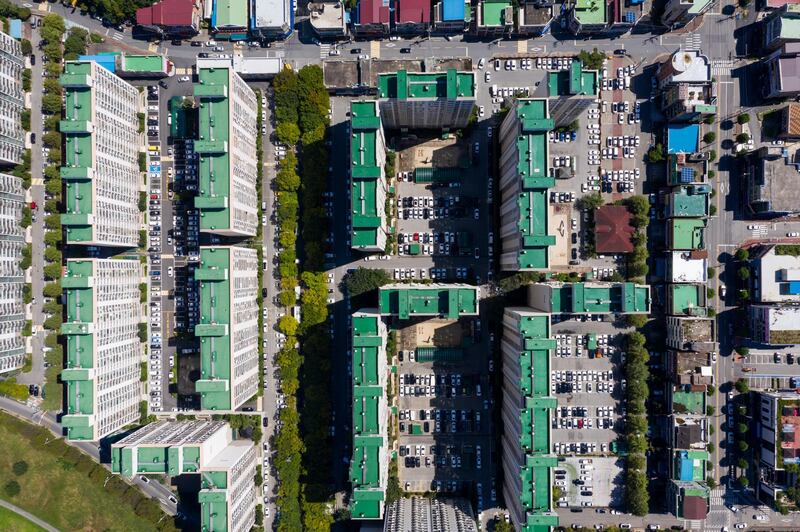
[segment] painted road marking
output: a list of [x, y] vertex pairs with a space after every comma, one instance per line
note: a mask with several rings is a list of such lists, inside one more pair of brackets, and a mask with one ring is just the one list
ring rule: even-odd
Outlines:
[[380, 49], [381, 41], [371, 41], [370, 44], [370, 57], [372, 58], [376, 58], [376, 59], [380, 57]]

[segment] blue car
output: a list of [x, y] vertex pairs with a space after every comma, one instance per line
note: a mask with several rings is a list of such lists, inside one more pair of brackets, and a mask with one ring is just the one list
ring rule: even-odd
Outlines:
[[575, 131], [574, 130], [571, 134], [571, 139], [572, 141], [576, 141], [577, 139], [577, 132]]
[[559, 135], [559, 140], [562, 142], [564, 142], [566, 137], [564, 132], [560, 132]]

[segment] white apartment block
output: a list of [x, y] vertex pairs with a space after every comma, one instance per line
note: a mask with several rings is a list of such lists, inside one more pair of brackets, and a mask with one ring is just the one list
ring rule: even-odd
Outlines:
[[21, 47], [19, 41], [4, 33], [0, 32], [0, 164], [12, 166], [20, 163], [25, 149], [25, 133], [21, 123], [21, 114], [25, 107], [25, 100], [22, 85], [22, 74], [25, 68]]
[[200, 313], [199, 322], [195, 327], [195, 334], [200, 340], [201, 376], [196, 383], [196, 390], [201, 396], [201, 411], [233, 411], [256, 394], [258, 387], [258, 319], [260, 290], [257, 273], [259, 266], [256, 249], [234, 246], [220, 247], [202, 247], [200, 251], [200, 264], [194, 273], [199, 285]]
[[198, 498], [201, 509], [201, 521], [199, 529], [211, 531], [248, 532], [255, 522], [255, 508], [258, 501], [254, 479], [257, 462], [256, 448], [251, 440], [233, 440], [230, 425], [222, 421], [160, 421], [146, 426], [112, 445], [111, 471], [131, 478], [138, 474], [166, 474], [170, 476], [199, 473], [201, 477]]
[[60, 130], [65, 137], [64, 160], [61, 175], [65, 183], [65, 211], [62, 217], [67, 244], [137, 247], [141, 216], [138, 207], [139, 193], [144, 184], [138, 161], [142, 137], [139, 131], [138, 113], [142, 111], [142, 95], [137, 89], [102, 67], [91, 61], [68, 61], [60, 79], [65, 93], [64, 118], [60, 124]]
[[255, 236], [258, 223], [258, 207], [256, 193], [257, 163], [256, 143], [258, 102], [254, 92], [231, 67], [229, 60], [199, 60], [197, 66], [198, 80], [194, 88], [194, 95], [199, 101], [199, 136], [194, 149], [199, 155], [199, 185], [195, 205], [201, 212], [200, 227], [202, 231], [231, 236]]
[[99, 440], [139, 418], [141, 345], [138, 332], [142, 316], [139, 285], [142, 274], [140, 263], [136, 260], [98, 259], [72, 259], [67, 261], [66, 271], [62, 279], [66, 317], [60, 333], [66, 337], [66, 364], [61, 376], [66, 388], [67, 399], [62, 423], [70, 440]]
[[25, 361], [26, 345], [21, 333], [25, 323], [25, 310], [22, 297], [23, 288], [25, 283], [24, 273], [19, 267], [22, 249], [25, 245], [24, 232], [20, 226], [21, 215], [25, 200], [24, 192], [19, 178], [6, 174], [0, 174], [0, 373], [6, 372], [21, 368]]

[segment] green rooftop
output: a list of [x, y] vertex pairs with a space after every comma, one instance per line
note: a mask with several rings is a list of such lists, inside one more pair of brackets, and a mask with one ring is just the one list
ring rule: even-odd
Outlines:
[[705, 451], [695, 451], [679, 450], [675, 452], [673, 460], [673, 478], [682, 481], [704, 482], [706, 479], [706, 463], [709, 459], [709, 454]]
[[384, 229], [383, 205], [379, 201], [379, 188], [385, 186], [385, 181], [383, 165], [384, 149], [381, 135], [381, 124], [377, 102], [373, 101], [351, 102], [351, 172], [352, 178], [351, 201], [353, 235], [351, 245], [355, 248], [375, 248], [381, 246], [380, 234]]
[[214, 10], [213, 19], [215, 28], [223, 29], [228, 28], [248, 28], [248, 4], [247, 0], [214, 0]]
[[667, 217], [703, 217], [709, 214], [711, 186], [707, 185], [692, 185], [679, 187], [674, 190], [669, 197], [667, 208]]
[[706, 302], [705, 293], [706, 287], [702, 285], [690, 284], [670, 284], [668, 287], [669, 295], [668, 299], [669, 303], [669, 313], [675, 315], [700, 315], [705, 316], [706, 312], [705, 307]]
[[155, 54], [151, 55], [131, 55], [123, 54], [121, 59], [122, 63], [122, 70], [128, 72], [148, 72], [157, 73], [165, 71], [165, 60], [163, 56]]
[[678, 414], [686, 414], [705, 415], [706, 411], [706, 396], [705, 392], [693, 391], [676, 390], [672, 392], [672, 412]]
[[198, 81], [194, 87], [194, 94], [199, 99], [198, 120], [198, 139], [194, 146], [199, 155], [199, 180], [198, 193], [193, 203], [200, 211], [200, 229], [206, 231], [225, 230], [232, 229], [232, 218], [230, 210], [231, 180], [231, 167], [229, 143], [230, 125], [230, 104], [229, 69], [216, 68], [200, 68], [198, 75]]
[[684, 250], [705, 249], [704, 232], [706, 225], [705, 220], [692, 218], [673, 218], [669, 220], [669, 233], [671, 248], [675, 250]]
[[378, 98], [392, 98], [402, 100], [411, 99], [434, 98], [439, 99], [444, 98], [448, 99], [475, 98], [475, 77], [473, 72], [459, 72], [455, 69], [449, 69], [444, 72], [431, 72], [423, 73], [400, 70], [395, 73], [379, 74], [378, 79]]
[[649, 313], [650, 305], [650, 295], [648, 286], [625, 282], [627, 283], [601, 284], [571, 283], [560, 285], [551, 285], [551, 303], [552, 313]]
[[200, 297], [200, 316], [194, 332], [200, 339], [200, 379], [195, 383], [196, 391], [201, 394], [201, 410], [232, 410], [232, 387], [231, 362], [233, 340], [231, 336], [232, 316], [230, 311], [231, 301], [230, 258], [231, 250], [224, 247], [219, 248], [200, 248], [200, 265], [195, 271], [195, 278], [199, 281]]
[[573, 60], [569, 70], [553, 71], [548, 74], [549, 97], [559, 96], [582, 95], [596, 95], [598, 90], [598, 74], [596, 70], [583, 70], [583, 65], [581, 61], [577, 60]]
[[65, 229], [66, 243], [90, 242], [95, 238], [90, 216], [95, 215], [94, 208], [94, 149], [95, 145], [93, 140], [94, 102], [92, 77], [93, 73], [93, 61], [67, 61], [61, 79], [64, 90], [64, 116], [59, 128], [64, 138], [64, 165], [61, 169], [62, 178], [65, 184], [64, 212], [61, 216], [61, 222]]
[[505, 26], [514, 24], [513, 18], [506, 18], [506, 9], [514, 7], [512, 3], [505, 0], [484, 0], [479, 3], [479, 7], [482, 16], [481, 18], [483, 27], [492, 26]]
[[478, 311], [478, 288], [465, 285], [423, 285], [391, 285], [382, 287], [379, 291], [379, 306], [381, 315], [394, 315], [402, 319], [407, 319], [414, 316], [439, 316], [450, 319], [457, 319], [463, 315], [475, 315]]
[[555, 179], [549, 176], [547, 132], [554, 128], [554, 121], [548, 117], [547, 101], [543, 99], [525, 99], [519, 101], [516, 109], [519, 131], [516, 144], [518, 157], [517, 168], [520, 178], [520, 188], [517, 200], [520, 218], [519, 227], [522, 244], [518, 256], [520, 269], [545, 269], [549, 267], [549, 246], [555, 245], [555, 235], [548, 235], [548, 189], [555, 185]]
[[592, 25], [605, 24], [607, 20], [607, 10], [606, 3], [601, 0], [575, 0], [574, 13], [575, 19], [583, 25]]

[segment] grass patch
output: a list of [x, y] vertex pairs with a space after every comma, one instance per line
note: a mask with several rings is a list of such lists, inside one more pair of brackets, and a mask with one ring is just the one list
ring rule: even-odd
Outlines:
[[[106, 530], [110, 531], [153, 530], [157, 527], [151, 521], [137, 516], [132, 506], [126, 502], [129, 498], [127, 492], [142, 498], [138, 488], [118, 485], [119, 479], [76, 449], [67, 445], [61, 438], [56, 438], [46, 429], [29, 424], [4, 413], [0, 413], [0, 439], [3, 443], [4, 452], [0, 454], [0, 478], [13, 479], [20, 485], [20, 493], [10, 498], [5, 491], [0, 492], [0, 496], [61, 530]], [[24, 460], [29, 466], [24, 474], [18, 476], [13, 473], [13, 463]], [[112, 477], [106, 488], [102, 485], [108, 476]], [[170, 524], [171, 519], [163, 519]]]
[[60, 411], [62, 408], [63, 384], [57, 381], [62, 368], [57, 366], [52, 366], [45, 369], [46, 381], [44, 388], [45, 390], [45, 397], [42, 404], [42, 409], [48, 411]]
[[28, 520], [24, 517], [15, 513], [10, 510], [0, 507], [0, 530], [7, 532], [40, 532], [46, 530]]

